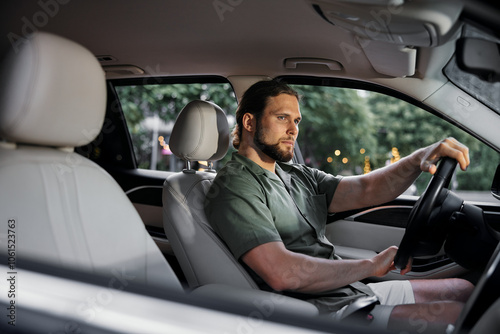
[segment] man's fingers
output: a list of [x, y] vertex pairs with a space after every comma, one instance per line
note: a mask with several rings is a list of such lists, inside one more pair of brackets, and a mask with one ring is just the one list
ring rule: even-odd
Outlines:
[[407, 273], [411, 271], [411, 266], [408, 266], [406, 267], [400, 271], [401, 276], [402, 275], [406, 275]]
[[446, 139], [441, 143], [443, 152], [442, 156], [448, 156], [455, 159], [460, 164], [461, 169], [465, 171], [470, 163], [469, 152], [469, 148], [458, 141], [454, 138], [451, 137]]
[[400, 271], [400, 274], [403, 275], [404, 275], [411, 271], [412, 267], [413, 258], [411, 257], [410, 257], [407, 264], [405, 268]]
[[455, 159], [459, 164], [461, 169], [465, 171], [470, 163], [469, 152], [468, 148], [454, 138], [449, 137], [427, 148], [427, 152], [424, 157], [421, 164], [421, 170], [433, 174], [437, 171], [436, 162], [442, 157], [450, 157]]
[[437, 166], [434, 164], [429, 164], [428, 171], [431, 175], [434, 175], [437, 170]]

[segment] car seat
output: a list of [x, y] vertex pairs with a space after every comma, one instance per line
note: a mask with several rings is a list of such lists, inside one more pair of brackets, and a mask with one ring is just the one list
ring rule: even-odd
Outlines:
[[101, 167], [84, 157], [73, 152], [73, 148], [90, 143], [100, 132], [104, 120], [106, 104], [106, 90], [105, 75], [94, 55], [80, 45], [64, 38], [44, 32], [36, 32], [25, 39], [16, 52], [12, 51], [4, 60], [2, 67], [0, 101], [0, 227], [2, 239], [15, 234], [16, 246], [15, 251], [16, 265], [21, 267], [24, 260], [101, 275], [112, 278], [122, 274], [137, 283], [183, 291], [180, 282], [149, 234], [132, 204], [114, 179]]
[[[258, 289], [257, 285], [240, 263], [236, 260], [225, 244], [208, 223], [204, 210], [204, 200], [216, 174], [212, 167], [212, 163], [223, 158], [229, 148], [229, 129], [226, 116], [222, 109], [211, 102], [196, 100], [187, 104], [179, 114], [174, 125], [169, 143], [171, 151], [178, 157], [186, 161], [186, 168], [181, 172], [169, 176], [164, 183], [163, 198], [163, 220], [165, 232], [190, 287], [194, 288], [209, 284], [221, 284], [246, 288]], [[204, 171], [198, 171], [192, 168], [192, 163], [198, 161], [208, 161], [210, 167]]]

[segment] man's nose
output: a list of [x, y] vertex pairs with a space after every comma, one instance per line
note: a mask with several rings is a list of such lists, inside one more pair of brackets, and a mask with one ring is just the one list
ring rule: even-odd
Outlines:
[[288, 134], [292, 134], [294, 135], [298, 133], [299, 129], [298, 130], [298, 125], [292, 123], [289, 127], [287, 131]]

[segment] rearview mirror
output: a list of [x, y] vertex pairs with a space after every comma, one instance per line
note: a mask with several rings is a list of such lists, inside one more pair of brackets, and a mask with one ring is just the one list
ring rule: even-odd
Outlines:
[[487, 40], [475, 38], [462, 38], [457, 41], [457, 65], [464, 71], [476, 75], [485, 81], [494, 82], [500, 81], [500, 44]]
[[493, 182], [492, 183], [491, 192], [494, 197], [499, 200], [500, 200], [500, 164], [499, 164], [496, 170]]

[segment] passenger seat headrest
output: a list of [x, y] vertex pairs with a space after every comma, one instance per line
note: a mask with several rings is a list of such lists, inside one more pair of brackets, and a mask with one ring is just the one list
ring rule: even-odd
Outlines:
[[0, 72], [0, 138], [13, 142], [60, 147], [73, 147], [89, 144], [100, 132], [104, 119], [106, 107], [106, 91], [105, 74], [95, 56], [81, 45], [64, 38], [44, 32], [36, 32], [14, 47], [4, 60]]
[[213, 103], [199, 100], [196, 100], [189, 103], [182, 109], [175, 122], [171, 135], [169, 144], [172, 152], [178, 157], [187, 161], [214, 161], [222, 159], [227, 152], [229, 145], [229, 128], [226, 116], [222, 109]]

